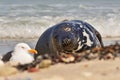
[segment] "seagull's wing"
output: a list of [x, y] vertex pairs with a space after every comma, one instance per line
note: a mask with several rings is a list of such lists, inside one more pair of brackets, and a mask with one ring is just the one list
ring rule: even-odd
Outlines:
[[4, 55], [3, 54], [2, 61], [5, 62], [9, 61], [12, 55], [12, 52], [14, 51], [11, 51], [9, 52]]

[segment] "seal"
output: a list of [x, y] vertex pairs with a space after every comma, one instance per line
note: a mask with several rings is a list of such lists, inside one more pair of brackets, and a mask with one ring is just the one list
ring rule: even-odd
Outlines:
[[79, 20], [66, 20], [53, 26], [47, 29], [40, 37], [36, 45], [35, 51], [36, 49], [38, 52], [38, 54], [35, 54], [35, 58], [40, 55], [42, 55], [46, 54], [52, 57], [56, 57], [62, 54], [63, 53], [67, 53], [65, 54], [69, 53], [73, 54], [80, 53], [82, 51], [90, 49], [98, 46], [103, 47], [103, 44], [101, 36], [99, 32], [91, 25], [86, 22]]

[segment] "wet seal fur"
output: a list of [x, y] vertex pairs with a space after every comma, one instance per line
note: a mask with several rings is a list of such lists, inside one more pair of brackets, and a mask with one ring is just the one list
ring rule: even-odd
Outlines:
[[78, 20], [69, 20], [71, 21], [66, 20], [62, 22], [51, 27], [44, 32], [40, 37], [36, 45], [36, 48], [35, 48], [38, 52], [39, 53], [35, 55], [35, 58], [37, 58], [37, 56], [46, 54], [52, 57], [57, 57], [63, 53], [64, 53], [68, 54], [66, 53], [76, 54], [81, 52], [82, 51], [87, 50], [93, 48], [97, 46], [99, 46], [103, 47], [103, 44], [101, 36], [99, 32], [92, 26], [86, 22]]

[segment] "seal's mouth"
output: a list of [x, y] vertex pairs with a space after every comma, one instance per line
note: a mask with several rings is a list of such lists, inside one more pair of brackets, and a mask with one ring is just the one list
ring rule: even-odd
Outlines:
[[73, 44], [72, 40], [67, 38], [66, 38], [62, 40], [62, 46], [64, 49], [68, 49], [68, 50], [73, 48], [74, 45]]
[[64, 52], [73, 52], [71, 51], [75, 50], [76, 46], [75, 40], [71, 38], [65, 38], [63, 39], [62, 39], [61, 43], [61, 47]]
[[72, 40], [67, 38], [66, 38], [62, 40], [62, 45], [63, 47], [67, 46], [71, 46], [69, 45], [72, 44]]
[[76, 42], [75, 38], [71, 37], [67, 37], [61, 38], [62, 37], [58, 38], [55, 38], [54, 40], [56, 47], [59, 53], [60, 52], [67, 53], [67, 52], [71, 52], [77, 48], [77, 40]]

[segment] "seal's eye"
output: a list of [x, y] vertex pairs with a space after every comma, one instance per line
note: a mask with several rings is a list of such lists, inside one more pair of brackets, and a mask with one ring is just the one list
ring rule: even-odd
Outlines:
[[68, 32], [72, 30], [70, 27], [66, 27], [65, 26], [64, 31]]

